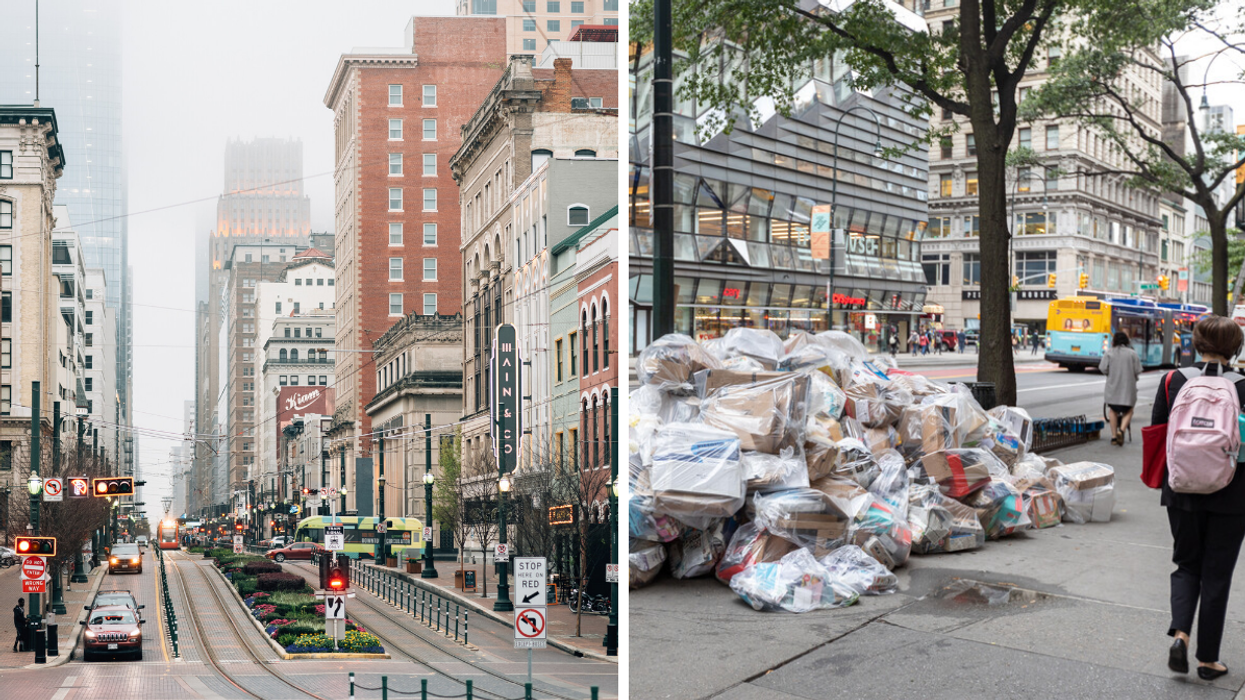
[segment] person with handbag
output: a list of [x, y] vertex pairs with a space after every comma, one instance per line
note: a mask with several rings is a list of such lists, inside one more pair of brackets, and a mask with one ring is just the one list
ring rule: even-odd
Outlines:
[[1132, 350], [1128, 334], [1118, 330], [1113, 337], [1111, 349], [1104, 354], [1099, 364], [1099, 371], [1106, 376], [1104, 399], [1109, 409], [1109, 416], [1112, 435], [1112, 444], [1122, 446], [1130, 425], [1137, 399], [1137, 380], [1142, 371], [1142, 365], [1136, 352]]
[[1143, 479], [1150, 487], [1162, 487], [1161, 504], [1166, 507], [1173, 538], [1173, 562], [1177, 568], [1171, 575], [1171, 623], [1167, 635], [1176, 638], [1169, 651], [1168, 667], [1173, 671], [1187, 674], [1189, 634], [1199, 605], [1197, 657], [1199, 678], [1209, 681], [1229, 673], [1226, 666], [1218, 662], [1232, 577], [1245, 533], [1245, 477], [1239, 476], [1239, 419], [1245, 403], [1245, 378], [1233, 372], [1228, 360], [1241, 350], [1245, 335], [1230, 318], [1208, 315], [1194, 324], [1193, 346], [1203, 359], [1193, 367], [1170, 372], [1159, 387], [1153, 406], [1151, 425], [1144, 430], [1145, 456]]

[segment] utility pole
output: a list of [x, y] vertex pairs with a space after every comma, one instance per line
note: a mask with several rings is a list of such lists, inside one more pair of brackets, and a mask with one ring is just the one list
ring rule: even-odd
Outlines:
[[650, 342], [675, 330], [674, 240], [673, 185], [674, 168], [673, 157], [673, 104], [671, 0], [654, 0], [654, 46], [653, 101], [653, 146], [651, 206], [655, 243], [653, 262], [653, 291], [652, 331]]
[[344, 443], [341, 450], [340, 469], [340, 485], [341, 507], [340, 511], [343, 515], [346, 511], [347, 496], [346, 475], [346, 448]]
[[[48, 562], [49, 572], [52, 578], [52, 596], [51, 601], [53, 614], [67, 614], [63, 596], [63, 591], [60, 576], [61, 568], [59, 562], [54, 560]], [[53, 407], [53, 448], [52, 452], [53, 462], [51, 477], [61, 476], [60, 457], [60, 428], [61, 418], [59, 401], [55, 401]]]
[[383, 565], [387, 563], [387, 532], [383, 533], [379, 532], [385, 520], [385, 464], [384, 433], [382, 428], [378, 442], [379, 448], [378, 513], [375, 552], [374, 557], [378, 565]]
[[[611, 389], [610, 402], [610, 455], [611, 477], [609, 488], [610, 497], [610, 521], [611, 561], [617, 572], [619, 560], [618, 535], [618, 473], [619, 453], [618, 430], [618, 390], [615, 386]], [[610, 584], [611, 604], [604, 645], [608, 656], [617, 656], [618, 638], [618, 581], [616, 580]]]
[[[425, 499], [425, 521], [424, 525], [431, 534], [432, 522], [432, 494], [434, 479], [432, 472], [432, 447], [431, 414], [425, 414], [425, 442], [426, 472], [424, 477]], [[421, 578], [438, 578], [432, 553], [432, 545], [431, 538], [425, 538], [424, 547], [424, 565]]]
[[320, 450], [321, 472], [321, 488], [325, 491], [323, 495], [320, 511], [320, 516], [327, 516], [331, 514], [329, 498], [327, 494], [328, 482], [327, 458], [328, 454], [324, 444], [325, 424], [328, 419], [320, 418]]

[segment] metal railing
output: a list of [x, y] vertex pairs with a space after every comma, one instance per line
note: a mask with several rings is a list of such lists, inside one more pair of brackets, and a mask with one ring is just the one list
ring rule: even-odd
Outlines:
[[[451, 601], [434, 592], [421, 588], [382, 568], [357, 560], [349, 560], [350, 582], [367, 590], [399, 610], [409, 615], [431, 629], [449, 638], [452, 630], [454, 640], [463, 644], [469, 644], [469, 610], [459, 603]], [[317, 553], [313, 557], [313, 563], [319, 567], [321, 555]]]
[[174, 658], [180, 658], [178, 635], [178, 625], [175, 611], [170, 594], [163, 550], [157, 546], [156, 551], [160, 574], [162, 605], [162, 613], [165, 619], [167, 631], [171, 644]]
[[1040, 453], [1074, 445], [1083, 444], [1096, 437], [1104, 427], [1102, 421], [1088, 421], [1084, 415], [1070, 417], [1033, 420], [1033, 452]]
[[[349, 675], [349, 698], [353, 700], [356, 696], [356, 689], [371, 691], [381, 691], [381, 700], [388, 700], [390, 692], [400, 695], [418, 695], [421, 700], [427, 700], [431, 698], [447, 700], [454, 700], [460, 698], [474, 700], [474, 684], [472, 679], [465, 680], [465, 694], [455, 695], [444, 695], [429, 693], [428, 688], [428, 679], [420, 679], [420, 691], [401, 690], [389, 687], [388, 676], [381, 676], [381, 685], [376, 687], [369, 687], [356, 682], [355, 675], [352, 671]], [[511, 700], [533, 700], [533, 683], [524, 683], [524, 694], [522, 698], [515, 698]], [[591, 700], [599, 700], [599, 686], [590, 686]]]

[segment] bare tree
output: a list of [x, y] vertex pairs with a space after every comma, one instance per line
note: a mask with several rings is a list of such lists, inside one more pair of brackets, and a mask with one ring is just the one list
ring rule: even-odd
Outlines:
[[481, 579], [482, 597], [487, 597], [487, 563], [490, 544], [496, 541], [499, 532], [498, 513], [499, 479], [495, 459], [489, 450], [483, 450], [478, 453], [467, 455], [462, 475], [460, 479], [460, 494], [463, 499], [468, 523], [481, 547], [482, 553]]
[[461, 428], [456, 428], [452, 440], [445, 440], [439, 452], [439, 464], [441, 475], [434, 485], [434, 496], [433, 513], [443, 529], [450, 530], [459, 549], [460, 577], [464, 568], [465, 544], [470, 529], [462, 489], [462, 462], [461, 458], [462, 442]]
[[575, 491], [579, 508], [578, 527], [578, 545], [580, 562], [579, 603], [576, 619], [576, 636], [582, 636], [582, 619], [583, 601], [591, 574], [601, 562], [609, 556], [610, 545], [608, 526], [609, 489], [611, 484], [611, 473], [607, 458], [595, 466], [587, 465], [576, 472]]

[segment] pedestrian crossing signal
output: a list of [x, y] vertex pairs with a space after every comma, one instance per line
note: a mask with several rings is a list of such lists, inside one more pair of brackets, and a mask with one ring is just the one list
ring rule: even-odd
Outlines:
[[20, 556], [32, 556], [55, 557], [56, 553], [56, 538], [52, 537], [40, 537], [20, 536], [15, 539], [15, 547], [16, 553]]
[[95, 497], [112, 497], [133, 495], [134, 492], [133, 477], [113, 477], [111, 478], [96, 478], [92, 479], [92, 492]]
[[1089, 277], [1088, 273], [1081, 273], [1079, 277], [1079, 289], [1087, 289], [1089, 286]]

